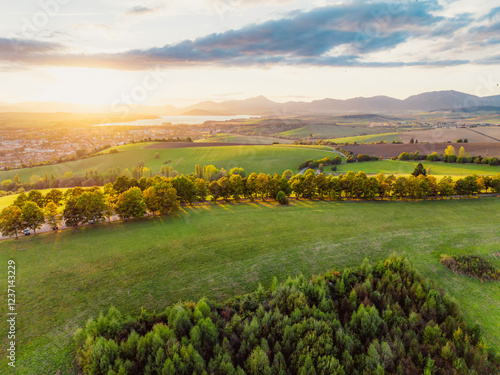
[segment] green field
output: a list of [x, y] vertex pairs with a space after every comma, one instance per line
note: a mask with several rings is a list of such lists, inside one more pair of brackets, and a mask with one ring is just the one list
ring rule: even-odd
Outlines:
[[285, 143], [285, 144], [293, 142], [290, 140], [280, 138], [260, 136], [250, 136], [238, 135], [222, 134], [217, 135], [208, 137], [194, 142], [206, 142], [229, 143], [256, 144], [270, 145], [274, 142]]
[[[377, 262], [393, 253], [406, 255], [423, 275], [430, 278], [456, 299], [469, 323], [478, 322], [483, 329], [488, 346], [500, 350], [500, 282], [483, 283], [472, 278], [455, 275], [441, 265], [439, 259], [441, 254], [475, 254], [483, 256], [500, 267], [499, 246], [500, 198], [477, 199], [410, 202], [325, 202], [299, 201], [286, 208], [266, 203], [230, 204], [191, 207], [174, 217], [166, 217], [126, 223], [105, 224], [2, 242], [0, 250], [1, 265], [12, 259], [17, 263], [18, 353], [18, 374], [44, 374], [49, 373], [76, 374], [70, 340], [75, 329], [111, 305], [125, 312], [137, 314], [141, 308], [162, 310], [166, 305], [180, 300], [197, 299], [203, 296], [222, 301], [231, 296], [254, 290], [259, 283], [269, 286], [275, 274], [281, 282], [289, 275], [303, 273], [307, 277], [334, 268], [359, 265], [365, 257]], [[0, 336], [5, 337], [6, 325], [1, 325]], [[5, 270], [0, 281], [6, 285]], [[0, 366], [5, 366], [5, 357], [1, 356]], [[4, 288], [2, 295], [4, 302], [6, 297]]]
[[278, 134], [281, 136], [293, 138], [308, 138], [311, 133], [315, 137], [330, 137], [335, 138], [356, 136], [382, 133], [387, 132], [387, 128], [378, 127], [358, 126], [350, 124], [340, 125], [311, 124], [297, 129], [280, 133]]
[[14, 204], [13, 203], [17, 196], [17, 194], [12, 194], [2, 197], [0, 197], [0, 211], [4, 208], [12, 204]]
[[[346, 163], [337, 166], [337, 173], [345, 173], [349, 171], [357, 172], [362, 171], [368, 174], [376, 174], [380, 173], [389, 174], [398, 174], [407, 175], [412, 173], [419, 162], [417, 161], [381, 160], [381, 161]], [[427, 162], [423, 161], [422, 163], [425, 169], [429, 171], [431, 175], [440, 176], [465, 176], [474, 174], [481, 175], [496, 175], [500, 174], [500, 167], [496, 166], [469, 164], [463, 164], [436, 162]]]
[[[126, 168], [130, 170], [141, 162], [148, 168], [152, 168], [154, 173], [159, 173], [162, 165], [172, 166], [176, 170], [185, 174], [193, 173], [196, 164], [205, 165], [214, 165], [218, 168], [224, 168], [228, 170], [235, 167], [243, 167], [246, 172], [281, 173], [287, 169], [295, 170], [299, 164], [308, 159], [319, 159], [327, 156], [324, 150], [319, 149], [289, 146], [237, 146], [180, 148], [174, 149], [154, 149], [146, 148], [153, 143], [143, 143], [115, 147], [120, 152], [116, 154], [108, 154], [71, 162], [47, 166], [0, 172], [0, 181], [13, 178], [17, 172], [22, 181], [27, 182], [33, 174], [43, 178], [46, 173], [53, 173], [57, 176], [61, 176], [66, 172], [70, 171], [75, 175], [84, 175], [87, 169], [96, 169], [100, 172], [106, 172], [109, 168], [120, 167], [122, 171]], [[157, 159], [153, 158], [157, 152], [161, 157]], [[167, 165], [162, 163], [171, 160]]]
[[359, 143], [374, 143], [382, 141], [389, 143], [393, 141], [401, 141], [399, 134], [400, 133], [395, 132], [391, 133], [385, 133], [373, 135], [365, 135], [361, 136], [347, 137], [330, 139], [328, 140], [337, 143], [347, 143], [345, 142], [352, 143], [356, 142]]

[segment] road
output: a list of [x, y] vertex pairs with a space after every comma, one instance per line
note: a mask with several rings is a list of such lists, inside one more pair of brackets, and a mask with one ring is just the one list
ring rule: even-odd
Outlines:
[[[338, 154], [343, 157], [347, 159], [348, 157], [341, 152], [331, 147], [327, 146], [324, 146], [330, 148], [332, 152]], [[309, 169], [310, 168], [305, 168], [301, 170], [300, 169], [299, 174], [304, 174], [307, 169]], [[330, 152], [330, 151], [323, 150], [326, 152]]]

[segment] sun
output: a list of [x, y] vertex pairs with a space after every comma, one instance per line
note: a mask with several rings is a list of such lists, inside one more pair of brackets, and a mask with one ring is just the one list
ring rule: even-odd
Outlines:
[[117, 100], [132, 87], [140, 80], [141, 72], [128, 72], [105, 69], [57, 67], [46, 69], [47, 78], [51, 81], [47, 88], [43, 93], [39, 100], [42, 101], [57, 101], [66, 102], [84, 105], [98, 106], [104, 108], [111, 108], [113, 104]]

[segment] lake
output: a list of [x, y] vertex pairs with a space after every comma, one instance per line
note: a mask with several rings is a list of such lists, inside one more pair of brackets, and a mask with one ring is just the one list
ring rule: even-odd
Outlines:
[[174, 125], [181, 124], [187, 124], [191, 125], [196, 124], [202, 124], [206, 121], [226, 121], [230, 120], [239, 119], [260, 118], [260, 116], [238, 115], [233, 116], [160, 116], [160, 118], [154, 119], [150, 119], [138, 120], [130, 122], [124, 122], [108, 123], [97, 125], [95, 126], [155, 126], [162, 125], [165, 123], [170, 123]]

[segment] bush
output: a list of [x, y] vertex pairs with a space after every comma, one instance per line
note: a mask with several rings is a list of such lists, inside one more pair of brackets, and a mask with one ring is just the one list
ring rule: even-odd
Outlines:
[[498, 270], [491, 264], [485, 260], [477, 256], [465, 255], [460, 256], [452, 255], [441, 255], [440, 262], [446, 267], [456, 273], [478, 278], [482, 281], [489, 280], [500, 280], [500, 271]]
[[404, 152], [400, 154], [398, 158], [400, 160], [410, 160], [410, 154], [406, 152]]
[[489, 165], [493, 166], [497, 166], [500, 165], [500, 160], [496, 157], [492, 157], [489, 161]]
[[370, 161], [371, 159], [369, 155], [365, 154], [358, 154], [357, 159], [358, 162]]
[[278, 201], [280, 205], [287, 205], [289, 204], [289, 200], [285, 193], [283, 191], [279, 191], [277, 195], [277, 201]]

